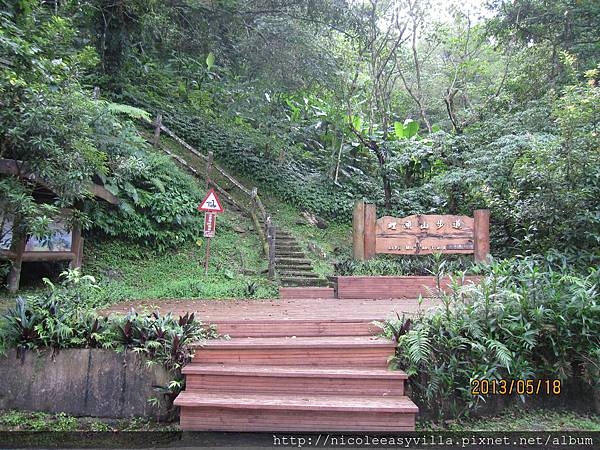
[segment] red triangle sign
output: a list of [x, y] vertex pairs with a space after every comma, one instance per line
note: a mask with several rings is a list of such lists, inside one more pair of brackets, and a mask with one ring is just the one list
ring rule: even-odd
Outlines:
[[204, 199], [198, 207], [198, 211], [217, 212], [222, 212], [224, 211], [215, 193], [214, 189], [211, 189]]

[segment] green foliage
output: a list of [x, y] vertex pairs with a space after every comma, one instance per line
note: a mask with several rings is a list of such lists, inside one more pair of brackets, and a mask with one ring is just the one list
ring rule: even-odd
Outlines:
[[49, 289], [47, 293], [17, 298], [14, 307], [9, 309], [0, 316], [0, 349], [16, 348], [18, 352], [39, 349], [92, 348], [104, 348], [119, 351], [132, 351], [145, 357], [148, 364], [160, 364], [173, 375], [174, 379], [166, 386], [157, 388], [158, 396], [152, 399], [159, 402], [166, 398], [169, 405], [184, 386], [181, 369], [191, 358], [189, 343], [202, 339], [218, 337], [214, 327], [207, 327], [195, 319], [194, 314], [189, 314], [176, 318], [169, 314], [163, 316], [155, 311], [151, 316], [139, 314], [132, 309], [126, 317], [112, 316], [108, 318], [99, 316], [92, 311], [96, 301], [89, 291], [98, 289], [94, 278], [88, 275], [82, 276], [78, 269], [61, 273], [63, 281], [58, 287], [46, 280]]
[[206, 59], [207, 70], [209, 71], [213, 68], [215, 61], [215, 57], [213, 52], [209, 52], [209, 53]]
[[522, 431], [562, 431], [566, 430], [579, 431], [600, 431], [600, 419], [597, 414], [586, 414], [554, 408], [536, 409], [511, 408], [510, 410], [492, 417], [478, 418], [466, 418], [458, 421], [450, 419], [442, 423], [436, 422], [425, 422], [417, 425], [417, 430], [438, 432], [442, 430], [469, 432], [476, 431], [495, 431], [499, 432]]
[[[57, 206], [70, 206], [77, 201], [84, 202], [85, 213], [76, 218], [86, 226], [92, 222], [94, 228], [108, 235], [126, 237], [161, 249], [178, 245], [193, 234], [198, 225], [198, 216], [194, 210], [198, 189], [190, 177], [181, 173], [167, 157], [155, 155], [130, 123], [120, 119], [118, 115], [148, 119], [148, 112], [128, 105], [93, 100], [89, 91], [80, 85], [85, 73], [98, 64], [90, 47], [76, 48], [75, 41], [76, 33], [71, 20], [58, 16], [45, 17], [43, 10], [39, 10], [40, 27], [29, 24], [15, 26], [9, 15], [0, 14], [3, 37], [0, 41], [0, 56], [10, 57], [11, 65], [0, 67], [0, 156], [24, 161], [29, 169], [58, 195]], [[39, 234], [51, 216], [51, 205], [37, 205], [33, 198], [33, 186], [21, 179], [3, 178], [0, 182], [0, 193], [7, 198], [8, 212], [20, 214], [22, 232]], [[118, 209], [90, 199], [87, 187], [91, 181], [102, 184], [122, 201]]]
[[41, 412], [25, 412], [13, 410], [0, 415], [0, 426], [8, 428], [12, 430], [27, 431], [47, 431], [68, 432], [78, 430], [78, 421], [75, 417], [69, 416], [64, 413], [53, 414], [49, 414]]
[[401, 276], [412, 275], [416, 276], [435, 275], [443, 273], [449, 273], [466, 272], [474, 274], [482, 273], [484, 266], [479, 266], [474, 263], [472, 256], [450, 255], [432, 255], [402, 256], [378, 255], [376, 258], [365, 261], [358, 261], [351, 259], [345, 259], [337, 261], [334, 265], [335, 275], [345, 276], [354, 275], [358, 276], [362, 275], [367, 276]]
[[403, 124], [399, 122], [393, 122], [394, 129], [397, 139], [410, 139], [416, 136], [418, 132], [419, 128], [419, 123], [411, 119], [407, 119]]
[[[524, 258], [497, 262], [491, 265], [491, 273], [478, 285], [461, 288], [457, 282], [449, 295], [440, 294], [441, 308], [436, 312], [414, 319], [410, 330], [399, 337], [395, 363], [411, 376], [409, 384], [412, 398], [427, 411], [439, 418], [449, 416], [458, 417], [473, 412], [485, 401], [484, 397], [471, 395], [471, 381], [478, 379], [546, 379], [575, 380], [597, 393], [600, 389], [600, 339], [599, 272], [593, 268], [586, 274], [578, 274], [561, 267], [552, 259], [540, 260]], [[395, 325], [396, 330], [403, 322]]]
[[225, 213], [219, 216], [217, 226], [218, 231], [211, 244], [211, 256], [208, 275], [204, 275], [204, 240], [199, 240], [202, 244], [199, 248], [195, 243], [196, 237], [176, 249], [161, 251], [115, 239], [89, 242], [86, 263], [86, 271], [95, 275], [98, 280], [99, 289], [90, 294], [97, 304], [107, 305], [134, 299], [157, 299], [157, 305], [160, 299], [179, 298], [245, 298], [248, 294], [246, 286], [251, 283], [255, 283], [254, 298], [276, 298], [278, 293], [276, 284], [266, 279], [262, 273], [266, 268], [266, 263], [260, 252], [260, 242], [255, 233], [249, 231], [242, 236], [230, 228], [240, 225], [240, 220]]
[[[177, 428], [170, 424], [154, 422], [142, 417], [136, 417], [125, 420], [98, 418], [72, 417], [64, 413], [54, 414], [34, 411], [0, 410], [0, 430], [4, 431], [67, 432], [80, 431], [103, 432], [128, 431], [172, 431]], [[39, 445], [46, 445], [45, 441], [41, 437]]]
[[96, 229], [109, 236], [129, 239], [133, 242], [139, 242], [159, 250], [180, 246], [184, 242], [190, 242], [195, 236], [200, 225], [200, 216], [196, 211], [200, 190], [191, 177], [182, 173], [167, 156], [151, 153], [136, 152], [131, 154], [123, 154], [115, 161], [120, 173], [106, 181], [106, 188], [122, 200], [117, 208], [99, 203], [91, 204], [88, 212]]

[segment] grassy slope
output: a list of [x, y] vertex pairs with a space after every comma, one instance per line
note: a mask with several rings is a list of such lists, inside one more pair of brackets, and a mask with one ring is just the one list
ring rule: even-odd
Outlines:
[[[250, 220], [242, 215], [231, 211], [227, 211], [218, 217], [216, 237], [212, 241], [209, 274], [205, 277], [203, 265], [206, 239], [201, 239], [201, 247], [195, 242], [190, 242], [178, 249], [159, 254], [148, 248], [110, 238], [96, 243], [91, 238], [86, 241], [84, 260], [84, 272], [96, 277], [101, 287], [94, 295], [100, 304], [112, 304], [126, 299], [195, 298], [277, 298], [277, 285], [266, 278], [265, 273], [267, 263], [261, 253], [260, 242]], [[304, 221], [299, 210], [278, 200], [275, 196], [267, 192], [260, 191], [267, 210], [273, 217], [276, 225], [291, 232], [298, 238], [308, 258], [312, 259], [316, 271], [322, 275], [329, 275], [333, 273], [332, 263], [340, 256], [349, 254], [351, 246], [351, 226], [331, 223], [324, 231]], [[184, 156], [199, 172], [204, 173], [204, 162], [191, 156], [169, 137], [161, 136], [161, 143], [175, 153]], [[34, 285], [24, 286], [20, 294], [25, 295], [38, 292], [44, 288], [41, 280]], [[15, 298], [4, 290], [0, 290], [0, 309], [12, 303]], [[252, 180], [239, 178], [248, 186], [253, 186]], [[199, 202], [205, 189], [199, 184]], [[198, 238], [203, 234], [199, 229]]]
[[[313, 225], [306, 223], [298, 209], [278, 199], [275, 194], [261, 187], [259, 193], [267, 211], [273, 218], [275, 225], [291, 232], [298, 240], [306, 252], [307, 257], [312, 260], [316, 271], [322, 275], [331, 275], [333, 271], [333, 262], [341, 256], [349, 256], [351, 252], [351, 245], [352, 233], [350, 224], [342, 224], [330, 223], [326, 229], [322, 230]], [[205, 173], [205, 163], [164, 134], [161, 137], [161, 144], [174, 153], [183, 157], [193, 167], [201, 173]], [[254, 181], [248, 178], [235, 173], [230, 173], [248, 188], [255, 187]], [[198, 149], [204, 153], [207, 152], [203, 149]], [[231, 191], [235, 196], [235, 188]]]
[[157, 254], [148, 249], [117, 241], [107, 241], [90, 247], [86, 256], [85, 272], [99, 277], [102, 288], [96, 295], [101, 303], [114, 303], [125, 299], [194, 298], [234, 298], [243, 297], [270, 298], [278, 296], [276, 286], [265, 277], [266, 263], [260, 252], [259, 239], [247, 219], [236, 214], [226, 212], [218, 216], [216, 237], [211, 241], [211, 255], [208, 275], [204, 275], [204, 261], [206, 238], [199, 239], [200, 245], [193, 241], [183, 247], [164, 254]]

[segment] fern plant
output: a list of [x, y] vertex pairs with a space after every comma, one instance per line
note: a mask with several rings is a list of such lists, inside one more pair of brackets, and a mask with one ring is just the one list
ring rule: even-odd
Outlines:
[[[399, 335], [397, 351], [392, 363], [409, 373], [411, 396], [421, 407], [423, 411], [438, 418], [468, 414], [478, 409], [487, 398], [471, 394], [471, 381], [478, 379], [544, 379], [577, 380], [585, 385], [600, 399], [600, 305], [599, 278], [597, 269], [592, 269], [586, 274], [571, 273], [567, 267], [560, 271], [548, 260], [530, 257], [492, 262], [489, 275], [478, 285], [465, 286], [453, 282], [449, 293], [439, 293], [441, 307], [430, 314], [415, 317], [408, 332]], [[389, 330], [397, 329], [398, 321], [394, 320], [385, 324]]]

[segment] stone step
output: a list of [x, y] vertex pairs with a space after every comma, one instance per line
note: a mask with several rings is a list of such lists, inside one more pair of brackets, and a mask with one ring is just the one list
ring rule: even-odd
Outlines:
[[286, 270], [280, 269], [282, 270], [277, 270], [277, 274], [278, 273], [280, 277], [291, 278], [319, 278], [319, 275], [311, 271], [296, 271]]
[[320, 278], [314, 278], [292, 277], [280, 277], [281, 282], [282, 286], [309, 286], [328, 287], [328, 284], [327, 280]]
[[[334, 288], [326, 287], [279, 287], [279, 299], [335, 299], [335, 292]], [[354, 335], [354, 333], [345, 333], [348, 335]], [[378, 319], [374, 319], [374, 321], [379, 321]], [[376, 334], [375, 330], [372, 334]], [[371, 324], [373, 321], [369, 321]]]
[[296, 246], [282, 247], [276, 246], [275, 251], [276, 254], [278, 254], [282, 252], [305, 252], [303, 251], [305, 250], [300, 247]]
[[314, 366], [378, 368], [387, 368], [387, 358], [394, 353], [395, 345], [393, 341], [383, 338], [368, 336], [341, 336], [335, 337], [325, 336], [321, 337], [240, 338], [208, 340], [189, 345], [196, 351], [192, 363], [215, 364], [235, 364], [294, 365], [300, 362]]
[[282, 257], [280, 258], [276, 257], [275, 260], [276, 265], [281, 265], [279, 264], [288, 265], [306, 265], [310, 266], [312, 264], [310, 260], [303, 258], [288, 258]]
[[302, 252], [284, 251], [275, 251], [276, 258], [294, 258], [305, 259], [306, 255]]
[[294, 237], [288, 236], [284, 236], [276, 235], [276, 245], [279, 241], [279, 243], [290, 244], [298, 244], [298, 242]]
[[318, 319], [254, 320], [224, 320], [212, 321], [220, 334], [232, 337], [293, 337], [342, 336], [372, 336], [382, 331], [373, 323], [377, 318], [366, 318], [364, 319]]
[[281, 263], [277, 263], [274, 265], [278, 268], [294, 268], [294, 270], [298, 269], [299, 270], [305, 270], [312, 271], [312, 265], [310, 264], [306, 264], [302, 263], [302, 264]]
[[186, 390], [196, 390], [202, 389], [214, 392], [227, 392], [304, 394], [302, 393], [361, 396], [404, 396], [404, 385], [407, 375], [402, 371], [392, 371], [387, 369], [337, 368], [332, 368], [308, 366], [282, 366], [202, 364], [191, 364], [183, 368], [182, 373], [186, 375]]
[[258, 394], [218, 392], [207, 390], [183, 391], [177, 398], [174, 404], [181, 407], [180, 422], [182, 429], [194, 431], [315, 431], [409, 431], [414, 430], [415, 416], [418, 411], [416, 406], [407, 396], [362, 396], [299, 394]]
[[287, 272], [296, 272], [303, 275], [306, 274], [310, 274], [314, 273], [312, 267], [310, 266], [276, 266], [276, 270], [275, 268], [276, 273]]

